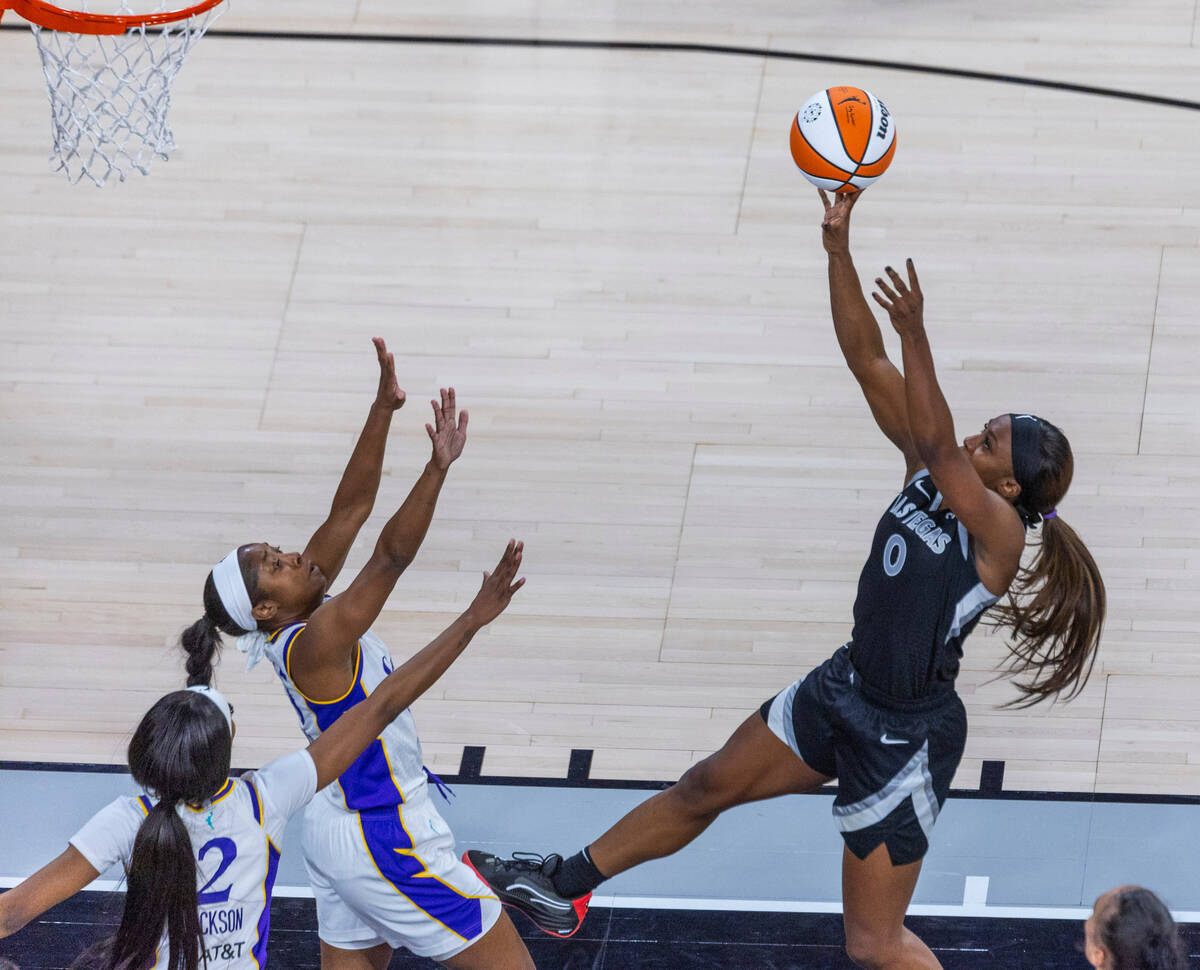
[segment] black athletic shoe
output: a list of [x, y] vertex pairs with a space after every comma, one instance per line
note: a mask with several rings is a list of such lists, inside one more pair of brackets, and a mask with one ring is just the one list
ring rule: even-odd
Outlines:
[[467, 850], [462, 859], [495, 891], [502, 904], [519, 910], [532, 920], [543, 931], [560, 938], [570, 937], [578, 930], [586, 913], [591, 893], [577, 899], [570, 899], [559, 894], [551, 879], [563, 860], [556, 854], [545, 857], [531, 853], [514, 853], [513, 858], [506, 860], [478, 850]]

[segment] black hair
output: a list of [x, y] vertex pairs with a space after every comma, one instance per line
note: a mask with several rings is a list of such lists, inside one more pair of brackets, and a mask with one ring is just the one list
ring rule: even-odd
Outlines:
[[194, 850], [186, 828], [176, 811], [180, 802], [199, 805], [211, 798], [228, 779], [232, 739], [230, 729], [220, 709], [209, 699], [192, 691], [176, 691], [161, 698], [143, 717], [128, 747], [128, 762], [134, 780], [157, 799], [137, 831], [127, 876], [127, 890], [120, 925], [115, 935], [87, 952], [77, 965], [103, 970], [143, 970], [152, 966], [165, 927], [169, 942], [165, 970], [198, 970], [202, 959], [202, 937], [198, 907]]
[[[1025, 524], [1035, 524], [1055, 508], [1066, 492], [1073, 475], [1073, 453], [1067, 438], [1060, 428], [1045, 419], [1030, 414], [1019, 417], [1032, 417], [1037, 424], [1038, 432], [1027, 432], [1031, 442], [1036, 442], [1036, 451], [1030, 454], [1017, 455], [1017, 422], [1013, 420], [1014, 474], [1022, 488], [1015, 505]], [[1018, 463], [1022, 466], [1020, 475], [1017, 468]]]
[[1112, 958], [1112, 970], [1187, 970], [1187, 955], [1177, 927], [1167, 907], [1152, 891], [1139, 887], [1131, 887], [1118, 893], [1109, 909], [1109, 916], [1097, 924], [1098, 941]]
[[[230, 616], [219, 597], [211, 570], [205, 581], [203, 592], [204, 615], [181, 633], [180, 643], [187, 654], [186, 667], [188, 686], [200, 685], [207, 686], [211, 684], [214, 661], [221, 645], [220, 632], [236, 637], [246, 633]], [[257, 597], [257, 571], [253, 566], [245, 564], [239, 555], [239, 566], [252, 603]]]

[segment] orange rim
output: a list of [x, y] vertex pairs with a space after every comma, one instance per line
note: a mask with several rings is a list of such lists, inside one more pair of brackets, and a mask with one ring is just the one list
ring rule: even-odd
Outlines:
[[223, 0], [204, 0], [185, 9], [142, 15], [103, 15], [63, 9], [43, 0], [0, 0], [0, 16], [6, 8], [14, 10], [21, 17], [44, 28], [71, 33], [102, 35], [122, 34], [131, 28], [176, 22], [204, 12], [218, 5]]

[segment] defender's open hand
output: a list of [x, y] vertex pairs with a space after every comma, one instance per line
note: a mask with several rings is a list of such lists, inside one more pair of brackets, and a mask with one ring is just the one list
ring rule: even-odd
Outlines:
[[923, 296], [912, 258], [906, 261], [908, 277], [907, 285], [890, 265], [884, 269], [891, 281], [891, 287], [881, 278], [876, 278], [875, 282], [882, 294], [873, 292], [871, 297], [887, 311], [896, 332], [902, 336], [918, 333], [923, 329]]
[[487, 624], [497, 617], [507, 607], [516, 591], [524, 585], [525, 579], [514, 579], [520, 567], [523, 549], [523, 542], [516, 540], [510, 540], [504, 554], [493, 572], [485, 572], [482, 585], [471, 605], [470, 610], [473, 616], [483, 624]]
[[432, 460], [439, 469], [446, 470], [452, 462], [460, 456], [465, 445], [469, 414], [465, 409], [456, 417], [455, 389], [440, 389], [441, 402], [431, 401], [434, 413], [434, 425], [425, 424], [433, 446]]

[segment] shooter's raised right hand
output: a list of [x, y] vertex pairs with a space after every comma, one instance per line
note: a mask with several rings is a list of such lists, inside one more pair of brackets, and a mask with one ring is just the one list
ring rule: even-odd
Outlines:
[[824, 216], [821, 224], [823, 245], [827, 253], [840, 255], [849, 254], [849, 229], [850, 213], [860, 194], [856, 191], [837, 194], [835, 201], [831, 203], [825, 190], [817, 189], [824, 208]]

